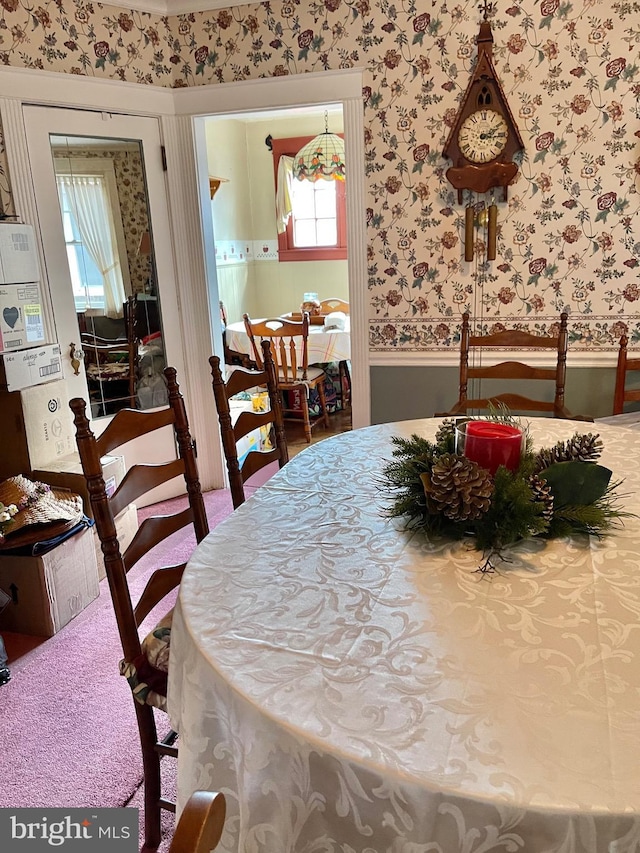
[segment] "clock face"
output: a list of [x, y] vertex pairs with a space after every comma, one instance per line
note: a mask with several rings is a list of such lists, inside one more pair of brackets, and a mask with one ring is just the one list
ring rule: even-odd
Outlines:
[[461, 125], [458, 135], [458, 143], [460, 150], [466, 159], [474, 163], [487, 163], [498, 157], [506, 145], [508, 138], [508, 124], [502, 115], [493, 109], [480, 109], [468, 116]]

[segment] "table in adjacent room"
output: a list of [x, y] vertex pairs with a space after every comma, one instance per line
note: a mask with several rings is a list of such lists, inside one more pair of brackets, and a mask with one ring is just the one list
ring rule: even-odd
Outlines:
[[[344, 330], [334, 329], [325, 329], [323, 325], [310, 325], [308, 341], [308, 364], [324, 364], [334, 362], [349, 361], [351, 357], [350, 342], [350, 319], [347, 315]], [[253, 359], [253, 354], [250, 341], [245, 329], [244, 322], [238, 322], [227, 325], [225, 332], [228, 347], [232, 350], [250, 355]], [[301, 342], [296, 356], [301, 362]]]

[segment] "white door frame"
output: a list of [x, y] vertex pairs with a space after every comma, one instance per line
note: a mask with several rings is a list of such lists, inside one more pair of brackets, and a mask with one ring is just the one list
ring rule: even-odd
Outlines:
[[[354, 429], [370, 424], [370, 387], [367, 310], [364, 133], [362, 90], [362, 72], [359, 68], [313, 75], [309, 74], [217, 85], [185, 88], [176, 91], [176, 109], [178, 114], [190, 117], [193, 123], [199, 186], [208, 285], [212, 305], [218, 306], [217, 282], [212, 241], [204, 236], [213, 234], [207, 167], [205, 125], [207, 118], [271, 110], [341, 103], [343, 111], [346, 162], [348, 175], [347, 208], [348, 272], [351, 332], [352, 420]], [[213, 323], [217, 318], [217, 311], [213, 311]]]

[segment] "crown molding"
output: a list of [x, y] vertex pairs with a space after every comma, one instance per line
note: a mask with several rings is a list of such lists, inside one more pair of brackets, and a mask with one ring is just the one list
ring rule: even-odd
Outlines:
[[259, 5], [253, 0], [236, 0], [232, 3], [227, 0], [128, 0], [125, 8], [152, 14], [169, 17], [196, 12], [216, 11], [242, 5]]

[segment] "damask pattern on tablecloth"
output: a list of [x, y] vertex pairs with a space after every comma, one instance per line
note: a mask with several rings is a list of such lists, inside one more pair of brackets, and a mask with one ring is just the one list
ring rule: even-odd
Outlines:
[[[616, 853], [633, 850], [640, 842], [640, 775], [637, 771], [640, 725], [637, 704], [640, 645], [640, 518], [627, 519], [621, 530], [599, 542], [586, 539], [527, 542], [511, 550], [499, 573], [488, 580], [476, 572], [480, 556], [469, 542], [430, 541], [387, 518], [377, 476], [391, 453], [390, 435], [434, 434], [434, 420], [372, 427], [322, 442], [295, 458], [199, 546], [185, 574], [173, 626], [168, 709], [180, 733], [179, 793], [181, 804], [197, 786], [224, 790], [229, 810], [222, 851], [321, 851], [465, 853], [523, 850], [538, 853]], [[625, 509], [640, 514], [640, 473], [627, 467], [640, 448], [640, 433], [604, 426], [604, 461], [624, 483]], [[535, 443], [547, 446], [584, 429], [584, 424], [534, 419]]]

